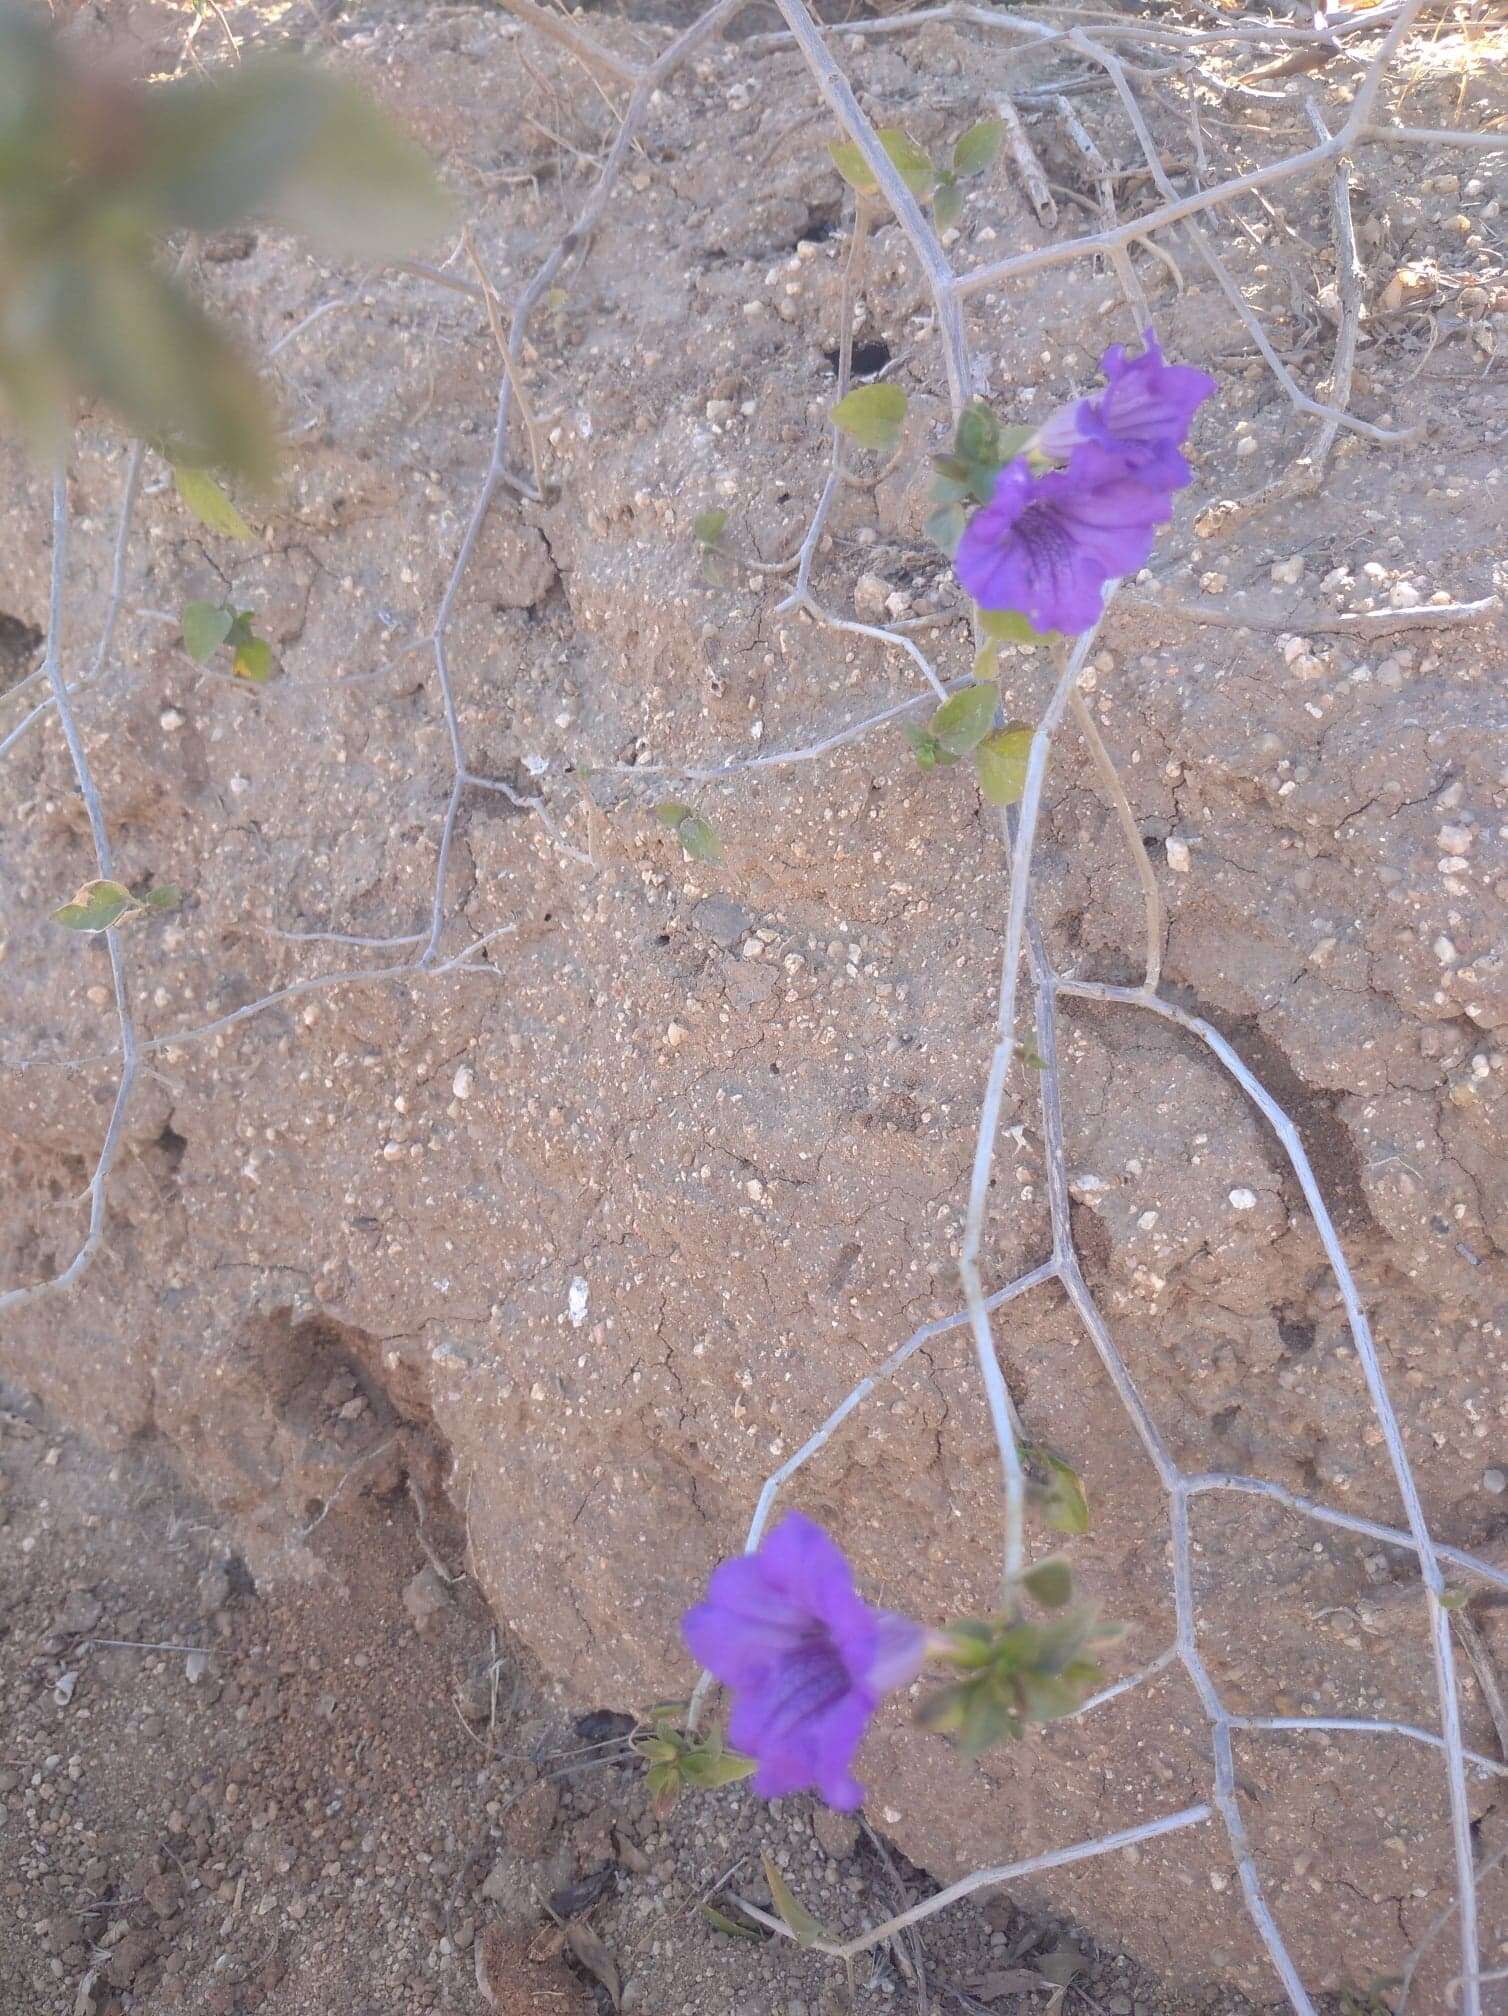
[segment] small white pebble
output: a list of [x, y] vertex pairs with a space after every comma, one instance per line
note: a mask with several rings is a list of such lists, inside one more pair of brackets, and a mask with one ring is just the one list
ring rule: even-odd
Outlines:
[[1305, 569], [1305, 563], [1302, 555], [1294, 555], [1284, 560], [1273, 563], [1271, 570], [1271, 580], [1278, 585], [1296, 585], [1302, 580]]
[[1460, 825], [1448, 824], [1440, 828], [1437, 837], [1439, 847], [1445, 853], [1455, 856], [1463, 856], [1470, 852], [1473, 836], [1469, 828]]
[[1250, 1211], [1255, 1208], [1258, 1200], [1256, 1195], [1250, 1188], [1239, 1187], [1231, 1189], [1228, 1195], [1228, 1201], [1233, 1209], [1240, 1212]]
[[1392, 607], [1400, 609], [1409, 609], [1419, 606], [1422, 599], [1420, 591], [1413, 583], [1407, 580], [1400, 580], [1393, 585], [1389, 592], [1389, 601]]
[[174, 732], [184, 725], [185, 717], [179, 710], [170, 706], [162, 710], [159, 717], [160, 725], [166, 732]]
[[589, 1287], [584, 1277], [577, 1275], [572, 1280], [569, 1287], [567, 1308], [569, 1319], [573, 1328], [579, 1328], [585, 1322], [589, 1300]]
[[1508, 1474], [1498, 1467], [1489, 1467], [1482, 1472], [1481, 1485], [1484, 1490], [1495, 1495], [1501, 1495], [1508, 1487]]
[[1180, 837], [1170, 835], [1165, 844], [1167, 865], [1172, 872], [1183, 874], [1190, 872], [1191, 862], [1191, 853], [1188, 841]]
[[475, 1072], [469, 1065], [463, 1064], [455, 1072], [452, 1083], [453, 1096], [460, 1101], [469, 1097], [475, 1082]]

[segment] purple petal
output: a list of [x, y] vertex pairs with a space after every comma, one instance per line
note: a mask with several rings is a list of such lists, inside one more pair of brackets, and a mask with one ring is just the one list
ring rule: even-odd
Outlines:
[[866, 1689], [878, 1697], [910, 1683], [921, 1669], [927, 1655], [929, 1634], [919, 1623], [896, 1613], [880, 1612], [875, 1615], [877, 1644], [865, 1679]]
[[1102, 358], [1102, 370], [1110, 383], [1096, 399], [1084, 402], [1078, 418], [1083, 437], [1126, 454], [1132, 466], [1172, 488], [1190, 481], [1188, 466], [1177, 450], [1186, 438], [1198, 406], [1217, 389], [1213, 378], [1189, 366], [1165, 364], [1156, 336], [1148, 330], [1141, 355], [1130, 359], [1122, 345], [1111, 346]]

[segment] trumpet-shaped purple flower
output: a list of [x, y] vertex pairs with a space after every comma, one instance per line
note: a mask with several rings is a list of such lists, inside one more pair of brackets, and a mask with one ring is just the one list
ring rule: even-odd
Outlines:
[[1019, 612], [1039, 631], [1081, 632], [1099, 619], [1105, 580], [1137, 571], [1151, 555], [1155, 527], [1172, 516], [1167, 485], [1127, 466], [1124, 456], [1087, 441], [1073, 449], [1066, 468], [1037, 476], [1023, 456], [1000, 470], [991, 501], [976, 512], [962, 534], [954, 560], [957, 579], [983, 610]]
[[1126, 466], [1147, 481], [1172, 489], [1188, 483], [1191, 473], [1181, 450], [1199, 405], [1217, 389], [1213, 377], [1192, 367], [1165, 363], [1156, 335], [1147, 330], [1140, 355], [1132, 358], [1121, 344], [1109, 347], [1100, 363], [1108, 383], [1104, 392], [1061, 409], [1037, 433], [1033, 446], [1053, 460], [1067, 460], [1080, 443], [1088, 441], [1122, 455]]
[[909, 1619], [870, 1607], [857, 1593], [849, 1564], [823, 1529], [793, 1511], [768, 1534], [758, 1552], [723, 1562], [711, 1577], [707, 1600], [687, 1611], [682, 1631], [692, 1655], [734, 1693], [728, 1733], [730, 1744], [759, 1760], [752, 1789], [773, 1798], [812, 1787], [835, 1808], [850, 1810], [862, 1804], [863, 1792], [850, 1767], [864, 1733], [884, 1694], [914, 1678], [926, 1653], [927, 1633]]

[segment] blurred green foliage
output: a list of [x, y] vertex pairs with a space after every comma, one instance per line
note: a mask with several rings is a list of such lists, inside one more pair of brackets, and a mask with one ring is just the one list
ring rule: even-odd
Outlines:
[[161, 262], [162, 241], [176, 234], [213, 232], [254, 217], [276, 222], [338, 253], [361, 258], [397, 253], [424, 241], [443, 225], [447, 205], [424, 155], [355, 86], [289, 57], [253, 58], [225, 76], [145, 85], [81, 58], [40, 13], [0, 0], [0, 391], [34, 442], [56, 450], [80, 400], [95, 400], [180, 466], [217, 466], [264, 481], [275, 465], [277, 429], [271, 399], [251, 364]]

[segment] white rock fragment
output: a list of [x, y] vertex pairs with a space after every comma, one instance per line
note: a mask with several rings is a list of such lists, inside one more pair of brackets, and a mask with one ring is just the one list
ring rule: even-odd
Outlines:
[[470, 1095], [475, 1085], [475, 1073], [472, 1067], [463, 1063], [455, 1072], [452, 1083], [452, 1093], [457, 1100], [466, 1100]]
[[855, 614], [863, 622], [882, 623], [886, 616], [888, 599], [893, 591], [890, 583], [874, 572], [864, 572], [857, 580], [853, 594]]
[[1172, 872], [1186, 874], [1190, 872], [1191, 864], [1191, 854], [1189, 842], [1185, 839], [1178, 836], [1168, 836], [1165, 845], [1167, 865]]
[[1274, 584], [1279, 585], [1295, 586], [1302, 580], [1305, 569], [1305, 562], [1302, 555], [1293, 555], [1288, 558], [1274, 563], [1271, 568], [1271, 578]]
[[586, 1320], [589, 1301], [589, 1287], [585, 1278], [577, 1274], [571, 1281], [568, 1293], [567, 1311], [572, 1328], [580, 1328]]
[[1257, 1196], [1251, 1189], [1244, 1187], [1235, 1187], [1228, 1192], [1228, 1200], [1232, 1208], [1239, 1212], [1246, 1212], [1255, 1209], [1257, 1202]]
[[1448, 824], [1440, 828], [1437, 837], [1438, 844], [1442, 852], [1454, 856], [1464, 856], [1470, 852], [1473, 836], [1471, 829], [1462, 825]]
[[1410, 609], [1420, 605], [1422, 598], [1419, 589], [1410, 581], [1405, 579], [1394, 583], [1389, 592], [1389, 601], [1391, 606], [1398, 609]]

